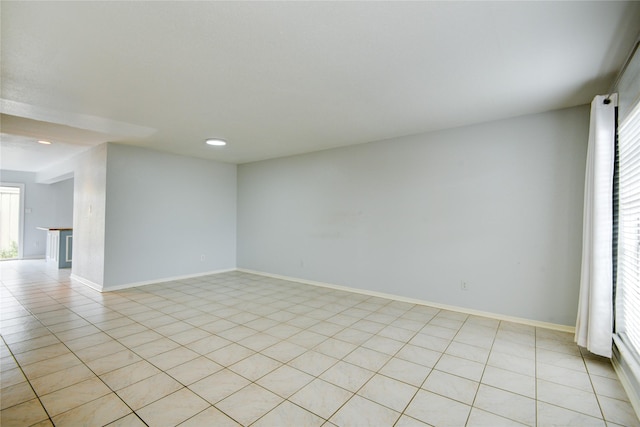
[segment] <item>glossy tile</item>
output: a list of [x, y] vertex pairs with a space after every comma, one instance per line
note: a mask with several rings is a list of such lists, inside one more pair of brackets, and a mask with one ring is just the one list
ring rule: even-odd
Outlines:
[[604, 418], [607, 422], [611, 422], [631, 427], [636, 427], [640, 426], [640, 422], [636, 416], [630, 403], [629, 402], [602, 396], [598, 397], [604, 416]]
[[60, 340], [54, 335], [47, 332], [40, 336], [32, 338], [24, 334], [20, 334], [21, 339], [17, 342], [12, 342], [8, 340], [8, 336], [3, 336], [9, 347], [14, 354], [17, 354], [32, 350], [33, 350], [52, 345], [60, 342]]
[[246, 358], [228, 367], [229, 369], [246, 378], [252, 381], [255, 381], [260, 378], [279, 367], [283, 364], [264, 355], [257, 353]]
[[[87, 424], [121, 426], [168, 425], [272, 426], [277, 425], [372, 426], [523, 426], [639, 426], [638, 421], [608, 359], [595, 356], [575, 346], [571, 334], [451, 311], [232, 271], [102, 294], [68, 281], [68, 272], [53, 278], [37, 262], [29, 261], [34, 270], [29, 274], [10, 268], [13, 280], [0, 276], [0, 311], [2, 315], [0, 351], [2, 426], [53, 426], [34, 393], [41, 397], [57, 425]], [[3, 271], [16, 263], [2, 262]]]
[[375, 335], [364, 343], [363, 342], [362, 347], [374, 350], [384, 354], [393, 355], [404, 346], [403, 342], [393, 339]]
[[126, 350], [126, 347], [121, 344], [115, 340], [111, 340], [104, 343], [93, 346], [88, 347], [74, 352], [84, 363], [91, 361], [116, 353], [120, 351]]
[[491, 350], [493, 352], [503, 353], [523, 359], [536, 360], [536, 356], [537, 352], [535, 346], [531, 345], [524, 344], [517, 342], [513, 342], [505, 340], [495, 340]]
[[[468, 427], [522, 427], [527, 425], [494, 414], [474, 407], [471, 411], [469, 418], [465, 426]], [[550, 427], [555, 425], [552, 422], [547, 424], [540, 424], [540, 427]], [[568, 425], [560, 424], [556, 424], [557, 427], [568, 427]]]
[[28, 381], [24, 381], [16, 384], [5, 387], [3, 386], [0, 392], [0, 409], [2, 410], [25, 402], [34, 399], [36, 396]]
[[526, 425], [535, 426], [536, 422], [536, 400], [520, 395], [485, 385], [480, 385], [473, 406], [506, 418], [514, 420]]
[[588, 392], [559, 384], [549, 382], [538, 378], [537, 383], [537, 397], [539, 401], [549, 403], [598, 418], [602, 418], [602, 413], [594, 392]]
[[401, 413], [407, 406], [416, 393], [418, 388], [382, 375], [376, 374], [356, 393], [358, 395], [387, 407]]
[[430, 425], [439, 426], [464, 426], [472, 407], [447, 398], [424, 390], [419, 390], [415, 397], [405, 411], [405, 414], [411, 417]]
[[160, 339], [149, 342], [143, 344], [137, 345], [130, 347], [132, 351], [133, 351], [141, 357], [148, 359], [149, 358], [174, 349], [175, 349], [181, 346], [179, 344], [167, 338], [160, 338]]
[[89, 379], [62, 389], [53, 392], [40, 397], [42, 403], [50, 415], [54, 416], [62, 413], [103, 396], [108, 394], [112, 391], [100, 381], [96, 376]]
[[406, 415], [402, 415], [399, 419], [394, 426], [395, 427], [433, 427], [425, 423], [414, 418], [410, 417]]
[[179, 347], [149, 358], [148, 361], [157, 367], [162, 370], [166, 370], [184, 363], [199, 357], [200, 355], [197, 353], [184, 347]]
[[429, 374], [421, 388], [423, 389], [460, 402], [471, 405], [474, 401], [479, 384], [476, 382], [468, 379], [443, 372], [435, 370]]
[[190, 343], [187, 346], [187, 348], [198, 353], [202, 355], [207, 354], [231, 344], [231, 341], [225, 339], [214, 335], [210, 335]]
[[130, 347], [136, 346], [162, 338], [162, 335], [154, 331], [150, 330], [140, 332], [120, 338], [119, 337], [118, 341], [125, 346]]
[[159, 369], [144, 360], [139, 361], [131, 364], [109, 372], [100, 376], [101, 380], [111, 388], [112, 390], [117, 391], [144, 379], [151, 377], [161, 372]]
[[198, 328], [192, 328], [177, 333], [172, 335], [169, 335], [168, 338], [182, 345], [186, 345], [193, 342], [206, 338], [211, 337], [210, 333]]
[[409, 384], [418, 387], [423, 384], [424, 381], [432, 370], [431, 368], [401, 359], [397, 358], [392, 358], [378, 371], [380, 373], [386, 376]]
[[603, 419], [593, 417], [540, 401], [537, 404], [538, 407], [537, 416], [538, 425], [543, 426], [591, 427], [605, 427], [605, 423]]
[[116, 420], [106, 425], [108, 427], [146, 427], [145, 423], [141, 421], [139, 417], [133, 413], [132, 413]]
[[619, 380], [614, 370], [610, 359], [608, 359], [589, 354], [584, 357], [584, 361], [586, 365], [588, 373], [591, 375], [595, 375], [600, 377], [604, 377], [616, 380]]
[[113, 338], [103, 332], [99, 332], [91, 335], [78, 338], [64, 343], [70, 350], [75, 351], [94, 346], [107, 342], [113, 341]]
[[474, 362], [445, 354], [443, 355], [435, 366], [434, 369], [469, 379], [473, 381], [480, 381], [484, 369], [484, 365], [476, 362]]
[[74, 354], [69, 352], [59, 356], [54, 357], [28, 365], [23, 366], [22, 368], [26, 376], [30, 380], [57, 372], [83, 363]]
[[572, 369], [546, 364], [538, 361], [536, 374], [537, 378], [556, 383], [572, 387], [589, 392], [593, 392], [593, 388], [590, 377], [586, 371], [577, 371]]
[[305, 330], [301, 332], [288, 338], [289, 342], [291, 342], [306, 348], [310, 349], [314, 347], [324, 341], [329, 337], [311, 331]]
[[301, 355], [307, 351], [307, 349], [303, 347], [296, 344], [285, 341], [279, 341], [279, 342], [261, 351], [261, 353], [271, 358], [279, 361], [282, 363], [286, 363], [297, 357]]
[[534, 377], [529, 376], [491, 366], [487, 366], [482, 377], [481, 383], [528, 397], [532, 398], [536, 398], [536, 381]]
[[339, 361], [334, 365], [323, 373], [318, 377], [324, 380], [347, 390], [354, 392], [358, 391], [375, 373], [375, 372], [360, 367], [344, 361]]
[[71, 329], [64, 331], [56, 333], [56, 335], [60, 340], [64, 342], [73, 340], [79, 338], [94, 334], [100, 332], [100, 329], [93, 325], [87, 325], [82, 327]]
[[205, 355], [206, 357], [225, 367], [229, 366], [254, 354], [254, 351], [235, 343], [233, 343]]
[[105, 330], [112, 338], [118, 339], [125, 337], [145, 331], [148, 331], [148, 328], [140, 324], [136, 323], [133, 323], [128, 325], [112, 329]]
[[15, 354], [15, 358], [18, 363], [23, 366], [66, 354], [71, 354], [71, 351], [62, 343], [57, 343], [52, 345], [33, 350], [28, 351], [21, 353]]
[[0, 370], [0, 384], [2, 388], [8, 387], [23, 382], [27, 381], [21, 369], [17, 365], [15, 365], [9, 369]]
[[137, 410], [153, 402], [178, 390], [183, 387], [180, 383], [163, 372], [157, 374], [118, 390], [117, 393], [126, 404], [133, 409]]
[[546, 349], [540, 348], [536, 350], [536, 362], [569, 369], [581, 372], [587, 372], [586, 369], [584, 360], [581, 356], [548, 350]]
[[242, 427], [238, 423], [216, 408], [212, 406], [188, 419], [184, 422], [180, 424], [180, 427], [200, 427], [205, 426], [228, 427]]
[[32, 386], [38, 395], [41, 396], [52, 392], [81, 382], [89, 379], [94, 378], [95, 374], [84, 364], [79, 364], [72, 367], [33, 379], [30, 381]]
[[48, 416], [38, 399], [33, 399], [0, 411], [0, 424], [4, 427], [19, 427], [30, 426], [42, 421], [48, 420]]
[[[250, 384], [219, 402], [215, 406], [243, 425], [249, 425], [270, 411], [278, 405], [283, 402], [283, 398], [255, 384]], [[247, 402], [252, 402], [248, 406]]]
[[325, 420], [310, 412], [305, 410], [298, 406], [288, 401], [284, 401], [275, 408], [259, 419], [251, 427], [295, 426], [318, 427], [324, 424]]
[[313, 350], [320, 353], [339, 359], [343, 358], [357, 348], [357, 346], [353, 344], [349, 343], [333, 338], [329, 338], [316, 346]]
[[536, 371], [536, 366], [535, 359], [524, 358], [509, 354], [496, 351], [492, 351], [487, 362], [487, 365], [496, 367], [513, 372], [533, 377], [535, 377]]
[[405, 360], [431, 368], [435, 365], [442, 356], [442, 353], [417, 346], [406, 344], [394, 357]]
[[183, 364], [174, 367], [166, 371], [166, 373], [173, 377], [184, 385], [189, 385], [210, 375], [224, 368], [222, 366], [205, 357], [199, 357]]
[[603, 396], [616, 399], [625, 401], [629, 401], [629, 398], [626, 393], [620, 382], [617, 378], [613, 379], [605, 377], [601, 377], [593, 374], [590, 378], [592, 384], [595, 391], [598, 396]]
[[381, 405], [357, 395], [354, 396], [331, 417], [330, 421], [337, 426], [393, 426], [401, 413], [393, 410], [386, 406]]
[[484, 364], [487, 362], [490, 352], [488, 349], [483, 348], [459, 342], [453, 342], [446, 348], [445, 354], [454, 356], [465, 359]]
[[419, 333], [412, 338], [409, 342], [410, 344], [428, 349], [433, 351], [440, 352], [444, 352], [450, 343], [450, 339], [441, 338], [426, 334], [422, 333]]
[[130, 350], [123, 350], [98, 359], [86, 362], [87, 366], [97, 375], [101, 375], [108, 372], [115, 370], [142, 360], [140, 357]]
[[187, 388], [183, 388], [158, 400], [148, 405], [137, 411], [137, 413], [144, 422], [151, 426], [175, 426], [199, 413], [210, 406], [207, 402]]
[[314, 376], [318, 376], [328, 369], [338, 361], [338, 359], [313, 351], [308, 351], [288, 363], [288, 365], [310, 374]]
[[288, 400], [317, 415], [323, 418], [327, 419], [343, 405], [354, 394], [320, 379], [316, 379], [291, 396]]
[[84, 425], [105, 425], [125, 416], [132, 411], [130, 410], [115, 393], [111, 393], [97, 399], [76, 407], [68, 411], [55, 416], [52, 418], [55, 425], [62, 427], [68, 426], [73, 427]]
[[189, 388], [210, 403], [214, 404], [218, 402], [246, 386], [251, 383], [250, 381], [228, 369], [224, 369], [190, 385]]
[[345, 361], [369, 370], [376, 371], [383, 367], [391, 357], [390, 355], [370, 349], [362, 347], [359, 347], [348, 355], [343, 360]]
[[299, 390], [313, 380], [314, 377], [306, 373], [286, 365], [283, 365], [264, 376], [257, 381], [258, 384], [284, 398], [287, 398]]

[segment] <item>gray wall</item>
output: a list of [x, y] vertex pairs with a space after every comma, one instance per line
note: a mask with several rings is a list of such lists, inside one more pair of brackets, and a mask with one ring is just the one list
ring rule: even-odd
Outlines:
[[69, 162], [74, 171], [75, 186], [74, 197], [74, 226], [72, 274], [80, 278], [87, 280], [100, 287], [103, 285], [104, 275], [105, 229], [107, 153], [107, 145], [103, 144], [77, 156]]
[[[238, 267], [259, 271], [375, 291], [529, 319], [568, 325], [575, 324], [580, 264], [583, 188], [589, 113], [586, 106], [441, 132], [241, 165], [238, 170]], [[469, 290], [461, 290], [461, 281], [467, 281]]]
[[154, 280], [235, 268], [236, 260], [236, 165], [169, 154], [153, 150], [108, 143], [107, 158], [106, 229], [105, 248], [105, 288]]
[[73, 223], [73, 212], [74, 178], [63, 180], [49, 185], [51, 190], [54, 208], [53, 213], [53, 220], [50, 226], [68, 227], [72, 227]]
[[73, 222], [73, 203], [74, 179], [69, 179], [52, 184], [41, 184], [36, 182], [36, 174], [31, 172], [1, 170], [0, 177], [1, 182], [20, 183], [25, 184], [25, 209], [31, 212], [24, 214], [23, 258], [44, 258], [46, 247], [46, 232], [36, 228], [39, 227], [55, 226], [70, 227]]

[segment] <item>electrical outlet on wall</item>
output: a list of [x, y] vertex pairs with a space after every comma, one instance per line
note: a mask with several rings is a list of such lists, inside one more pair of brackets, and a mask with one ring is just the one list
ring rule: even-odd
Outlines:
[[461, 281], [461, 290], [465, 291], [469, 290], [469, 286], [467, 282], [465, 281]]
[[200, 261], [205, 261], [205, 254], [201, 254], [200, 259]]

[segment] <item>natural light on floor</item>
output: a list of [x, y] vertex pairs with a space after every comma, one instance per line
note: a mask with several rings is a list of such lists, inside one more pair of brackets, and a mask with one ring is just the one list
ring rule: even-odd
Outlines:
[[1, 263], [2, 363], [2, 425], [106, 425], [184, 425], [327, 426], [528, 425], [633, 426], [639, 423], [608, 359], [582, 352], [573, 342], [573, 334], [563, 332], [239, 272], [224, 273], [105, 293], [69, 281], [69, 270], [46, 269], [44, 261], [6, 261]]

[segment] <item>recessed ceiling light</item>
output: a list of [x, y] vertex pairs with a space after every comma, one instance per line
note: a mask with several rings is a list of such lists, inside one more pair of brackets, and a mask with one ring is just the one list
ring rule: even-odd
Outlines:
[[213, 146], [221, 147], [226, 145], [228, 143], [227, 142], [221, 139], [215, 138], [210, 138], [205, 141], [206, 144]]
[[41, 140], [36, 141], [40, 144], [46, 145], [50, 145], [53, 143], [49, 142], [51, 141]]

